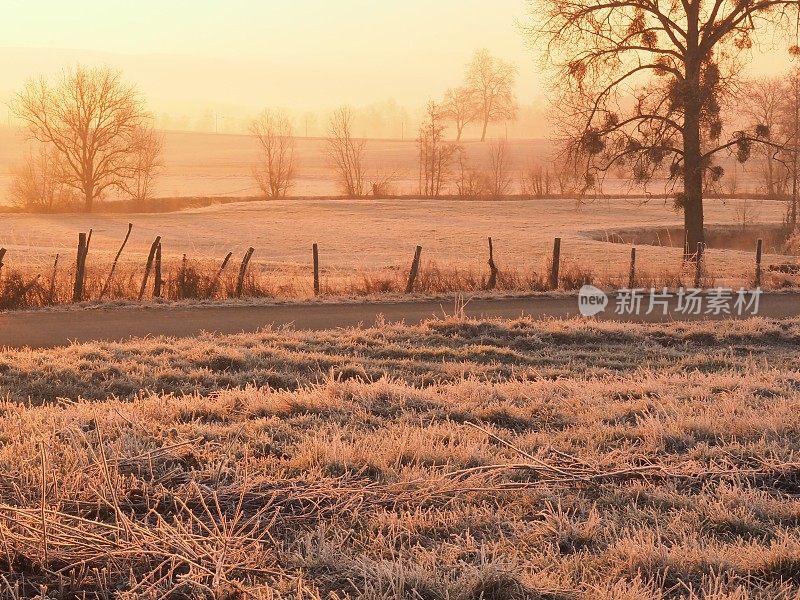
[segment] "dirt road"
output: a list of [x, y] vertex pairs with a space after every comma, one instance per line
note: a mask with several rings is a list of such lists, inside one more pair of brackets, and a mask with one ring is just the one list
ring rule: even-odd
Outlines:
[[[122, 340], [133, 337], [158, 336], [188, 337], [205, 331], [225, 334], [254, 331], [267, 326], [317, 330], [361, 325], [370, 326], [381, 316], [387, 321], [413, 324], [435, 316], [452, 315], [455, 311], [454, 302], [425, 300], [404, 302], [234, 306], [95, 308], [86, 310], [13, 312], [0, 314], [0, 347], [27, 347], [36, 348], [60, 346], [73, 342]], [[464, 310], [469, 317], [516, 318], [524, 315], [534, 318], [568, 318], [578, 316], [578, 300], [574, 297], [529, 297], [519, 298], [471, 300]], [[687, 315], [677, 312], [675, 301], [671, 302], [665, 315], [659, 310], [637, 316], [616, 314], [618, 299], [612, 296], [606, 309], [597, 318], [631, 321], [654, 321], [740, 318], [735, 315], [719, 314]], [[771, 318], [800, 317], [800, 293], [761, 295], [758, 315]], [[646, 313], [647, 306], [644, 302], [641, 313]]]

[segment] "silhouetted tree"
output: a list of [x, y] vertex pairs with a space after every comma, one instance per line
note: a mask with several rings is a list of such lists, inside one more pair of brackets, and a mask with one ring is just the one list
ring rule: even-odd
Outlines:
[[[782, 133], [779, 127], [781, 116], [781, 108], [785, 101], [788, 90], [783, 78], [777, 77], [764, 77], [747, 82], [742, 108], [745, 115], [754, 122], [763, 124], [767, 129], [766, 137], [777, 144], [781, 144]], [[757, 151], [763, 158], [763, 171], [764, 191], [769, 198], [777, 198], [782, 194], [785, 183], [785, 168], [781, 159], [781, 150], [771, 146], [759, 144]]]
[[286, 196], [291, 186], [295, 173], [294, 169], [295, 151], [295, 140], [291, 123], [287, 114], [281, 111], [273, 111], [267, 110], [251, 123], [250, 130], [257, 138], [261, 152], [261, 160], [254, 168], [254, 176], [259, 187], [268, 198], [281, 198]]
[[137, 206], [141, 207], [149, 200], [153, 199], [155, 192], [155, 186], [156, 178], [163, 165], [162, 155], [164, 142], [162, 134], [150, 128], [145, 128], [137, 131], [134, 135], [134, 142], [130, 162], [130, 173], [128, 177], [121, 178], [119, 187], [124, 190]]
[[515, 83], [516, 73], [516, 68], [513, 64], [491, 56], [486, 48], [476, 51], [466, 73], [466, 88], [475, 95], [478, 108], [478, 116], [482, 122], [482, 128], [481, 141], [485, 141], [488, 124], [505, 119], [514, 119], [517, 111], [517, 104], [513, 88]]
[[141, 132], [150, 128], [142, 100], [134, 87], [123, 83], [120, 72], [107, 68], [88, 68], [80, 66], [65, 72], [54, 84], [43, 78], [31, 80], [13, 102], [13, 109], [16, 115], [26, 123], [32, 136], [39, 141], [51, 144], [60, 152], [66, 166], [63, 182], [82, 193], [85, 212], [91, 212], [95, 200], [108, 188], [120, 187], [136, 173], [137, 153]]
[[437, 197], [441, 195], [457, 145], [445, 142], [444, 137], [445, 126], [443, 114], [439, 105], [432, 101], [426, 107], [425, 119], [420, 127], [418, 139], [419, 163], [419, 178], [420, 194], [427, 197]]
[[491, 141], [489, 147], [489, 168], [487, 174], [487, 189], [488, 193], [492, 198], [497, 199], [502, 197], [509, 193], [512, 184], [512, 180], [510, 175], [511, 163], [511, 156], [508, 142], [503, 138]]
[[735, 131], [723, 142], [722, 100], [733, 92], [741, 71], [741, 61], [758, 33], [769, 27], [786, 25], [797, 7], [797, 0], [679, 0], [660, 2], [652, 0], [529, 0], [534, 21], [527, 31], [531, 37], [546, 44], [546, 59], [556, 69], [555, 78], [565, 125], [574, 143], [571, 149], [584, 158], [588, 185], [620, 162], [632, 167], [634, 178], [645, 181], [664, 166], [671, 178], [681, 178], [684, 187], [675, 204], [683, 209], [688, 253], [692, 253], [699, 242], [704, 242], [703, 195], [704, 173], [708, 172], [713, 180], [721, 178], [724, 170], [713, 162], [720, 152], [731, 151], [741, 161], [747, 160], [754, 142], [766, 141], [767, 128], [760, 124], [751, 131]]
[[790, 203], [787, 217], [788, 225], [793, 229], [797, 228], [798, 220], [798, 206], [800, 199], [800, 68], [796, 67], [789, 73], [785, 87], [785, 93], [779, 107], [779, 124], [777, 129], [782, 141], [784, 161], [788, 172], [791, 189]]
[[481, 111], [481, 107], [478, 101], [477, 91], [471, 87], [463, 86], [461, 87], [448, 89], [445, 95], [441, 108], [443, 117], [453, 122], [456, 129], [456, 142], [461, 140], [464, 127], [470, 123], [475, 121]]
[[12, 178], [9, 194], [12, 205], [29, 212], [52, 212], [72, 208], [77, 198], [76, 192], [64, 183], [67, 172], [67, 166], [61, 153], [53, 144], [36, 142], [35, 147], [29, 149], [22, 163], [11, 168]]
[[336, 171], [342, 190], [347, 197], [359, 197], [364, 194], [365, 176], [363, 161], [363, 153], [366, 143], [364, 139], [355, 139], [352, 134], [353, 120], [352, 108], [345, 106], [336, 110], [330, 118], [329, 131], [325, 151], [332, 165]]

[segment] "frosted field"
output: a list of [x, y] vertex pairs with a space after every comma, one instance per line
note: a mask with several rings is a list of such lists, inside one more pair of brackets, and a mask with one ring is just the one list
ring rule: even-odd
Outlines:
[[[32, 265], [45, 273], [58, 252], [64, 265], [73, 259], [78, 232], [93, 230], [90, 264], [100, 265], [113, 259], [130, 221], [135, 226], [122, 260], [142, 264], [154, 236], [161, 235], [167, 261], [182, 257], [219, 261], [231, 250], [238, 259], [251, 244], [256, 249], [255, 268], [305, 274], [309, 268], [311, 243], [319, 242], [323, 272], [343, 274], [408, 267], [416, 244], [423, 245], [423, 261], [482, 272], [486, 270], [486, 237], [494, 237], [498, 268], [543, 269], [554, 236], [563, 237], [563, 258], [599, 275], [626, 273], [629, 248], [601, 241], [608, 230], [681, 225], [682, 217], [671, 209], [671, 201], [653, 200], [646, 204], [630, 200], [599, 201], [579, 208], [572, 200], [457, 201], [453, 200], [345, 200], [311, 199], [237, 203], [163, 214], [105, 215], [0, 215], [0, 245], [8, 249], [7, 266]], [[259, 152], [250, 136], [170, 132], [165, 134], [164, 168], [157, 187], [159, 196], [251, 196], [257, 194], [250, 172]], [[396, 173], [395, 193], [412, 195], [417, 185], [416, 145], [413, 140], [368, 140], [366, 148], [367, 182], [390, 171]], [[323, 155], [324, 139], [297, 139], [297, 179], [293, 195], [330, 196], [338, 194], [334, 176]], [[516, 184], [523, 169], [548, 160], [552, 147], [546, 140], [510, 140], [511, 178]], [[25, 142], [22, 130], [0, 129], [0, 204], [5, 203], [11, 167], [24, 154]], [[737, 279], [752, 269], [752, 253], [713, 249], [707, 255], [712, 276]], [[639, 251], [640, 271], [662, 272], [681, 268], [679, 248], [642, 247]], [[740, 201], [707, 200], [707, 225], [736, 223]], [[784, 205], [765, 201], [754, 207], [760, 223], [781, 223]], [[473, 166], [480, 167], [487, 163], [488, 144], [464, 142]], [[611, 182], [606, 188], [619, 187], [620, 182]], [[785, 260], [767, 256], [765, 260]]]
[[[601, 201], [578, 208], [573, 200], [500, 201], [404, 200], [293, 200], [236, 203], [163, 214], [109, 215], [3, 215], [0, 221], [0, 245], [8, 249], [6, 265], [31, 264], [45, 272], [57, 252], [68, 261], [72, 261], [79, 231], [93, 230], [89, 262], [104, 263], [113, 259], [130, 221], [135, 226], [123, 258], [143, 263], [154, 237], [161, 234], [164, 254], [171, 261], [186, 253], [189, 258], [219, 261], [231, 250], [238, 259], [250, 245], [256, 249], [254, 260], [259, 269], [306, 271], [310, 263], [312, 242], [319, 243], [322, 268], [349, 271], [408, 268], [416, 245], [423, 245], [423, 261], [481, 271], [486, 269], [487, 237], [493, 236], [498, 268], [543, 268], [554, 237], [563, 237], [563, 259], [591, 268], [596, 274], [626, 272], [629, 246], [590, 239], [613, 229], [680, 225], [681, 219], [663, 199], [644, 204], [626, 200]], [[752, 270], [753, 252], [709, 249], [708, 262], [712, 276], [737, 277]], [[638, 255], [640, 270], [656, 272], [680, 268], [681, 249], [672, 247], [641, 246]], [[707, 224], [735, 224], [738, 201], [707, 200]], [[756, 209], [763, 223], [780, 223], [785, 207], [780, 203], [764, 202]], [[767, 254], [765, 261], [782, 261], [786, 258]]]
[[[43, 351], [7, 351], [2, 358], [0, 391], [6, 399], [0, 424], [0, 485], [4, 500], [0, 531], [11, 568], [3, 567], [10, 597], [29, 598], [67, 582], [89, 597], [151, 597], [175, 596], [180, 585], [185, 597], [545, 600], [790, 600], [800, 595], [800, 508], [796, 499], [800, 437], [799, 320], [637, 325], [567, 321], [474, 321], [442, 318], [413, 327], [389, 326], [321, 332], [277, 331], [177, 340], [159, 337], [122, 343], [90, 343]], [[42, 443], [47, 450], [47, 474], [55, 493], [40, 501]], [[74, 576], [41, 566], [45, 539], [50, 561]]]

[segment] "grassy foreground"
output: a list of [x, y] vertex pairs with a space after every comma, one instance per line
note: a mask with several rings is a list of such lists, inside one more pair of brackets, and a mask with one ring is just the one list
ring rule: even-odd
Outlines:
[[479, 322], [448, 319], [411, 327], [391, 326], [318, 333], [270, 331], [254, 335], [76, 345], [49, 351], [7, 351], [0, 359], [0, 543], [0, 593], [3, 597], [248, 598], [582, 599], [591, 600], [697, 598], [734, 600], [800, 597], [800, 356], [800, 320], [640, 326], [575, 322]]

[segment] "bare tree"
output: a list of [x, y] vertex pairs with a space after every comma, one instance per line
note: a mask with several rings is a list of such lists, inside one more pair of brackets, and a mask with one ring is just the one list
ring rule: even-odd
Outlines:
[[578, 193], [580, 189], [582, 178], [578, 168], [577, 162], [567, 155], [560, 155], [553, 162], [553, 173], [558, 189], [559, 195], [563, 197]]
[[402, 173], [399, 169], [390, 170], [379, 168], [373, 172], [370, 178], [369, 186], [373, 197], [380, 198], [384, 198], [389, 197], [395, 194], [395, 185], [398, 180], [402, 178]]
[[800, 192], [800, 68], [796, 67], [788, 74], [785, 97], [778, 107], [780, 112], [778, 132], [782, 139], [782, 146], [784, 158], [783, 162], [788, 172], [788, 177], [791, 189], [787, 219], [789, 227], [793, 230], [797, 228], [798, 220], [798, 207]]
[[551, 194], [551, 177], [550, 170], [540, 165], [536, 164], [527, 170], [521, 173], [520, 182], [520, 192], [523, 196], [528, 197], [542, 198]]
[[141, 98], [135, 88], [123, 83], [120, 72], [107, 68], [88, 68], [80, 66], [65, 72], [53, 84], [44, 78], [31, 80], [13, 102], [13, 109], [16, 115], [27, 124], [30, 134], [39, 141], [53, 144], [62, 155], [67, 166], [67, 174], [63, 182], [82, 193], [85, 212], [91, 212], [95, 201], [108, 188], [121, 187], [124, 180], [129, 179], [135, 171], [135, 159], [139, 132], [149, 127]]
[[449, 172], [450, 166], [455, 154], [456, 146], [444, 141], [444, 133], [445, 129], [443, 113], [439, 105], [432, 101], [427, 104], [425, 119], [420, 127], [418, 139], [419, 163], [419, 178], [420, 194], [427, 197], [438, 197], [441, 193]]
[[491, 141], [489, 147], [489, 165], [487, 187], [488, 193], [492, 198], [497, 199], [502, 197], [508, 194], [512, 184], [512, 179], [510, 175], [511, 161], [510, 150], [508, 142], [503, 138]]
[[704, 240], [703, 177], [708, 170], [716, 180], [722, 177], [723, 169], [713, 162], [720, 152], [729, 151], [741, 161], [747, 160], [754, 142], [766, 142], [766, 126], [756, 126], [752, 132], [736, 131], [722, 142], [724, 128], [720, 108], [724, 100], [736, 91], [742, 62], [756, 35], [771, 28], [786, 26], [797, 8], [797, 0], [688, 0], [661, 2], [650, 0], [616, 0], [610, 3], [593, 0], [531, 0], [533, 22], [527, 34], [546, 45], [546, 58], [553, 67], [564, 124], [573, 138], [573, 152], [584, 155], [587, 184], [621, 162], [631, 166], [635, 178], [645, 181], [657, 171], [667, 170], [672, 179], [682, 179], [683, 190], [676, 198], [676, 205], [683, 209], [688, 258]]
[[517, 69], [513, 64], [494, 57], [485, 48], [476, 51], [466, 73], [466, 87], [475, 95], [478, 107], [478, 115], [482, 122], [482, 128], [481, 141], [485, 141], [488, 124], [505, 119], [514, 119], [517, 112], [517, 106], [514, 88]]
[[281, 111], [272, 111], [266, 110], [251, 124], [250, 130], [256, 137], [259, 143], [261, 151], [261, 161], [253, 168], [254, 176], [259, 187], [267, 198], [281, 198], [286, 196], [292, 184], [295, 173], [295, 140], [291, 123], [287, 114]]
[[34, 148], [30, 148], [24, 158], [22, 164], [11, 168], [12, 178], [10, 190], [10, 198], [13, 206], [31, 212], [54, 212], [58, 210], [72, 208], [76, 198], [75, 192], [64, 183], [66, 168], [63, 158], [57, 148], [51, 144], [37, 142]]
[[470, 123], [475, 121], [481, 111], [476, 90], [467, 86], [448, 89], [445, 95], [441, 108], [443, 117], [453, 122], [456, 129], [456, 142], [461, 140], [464, 127]]
[[[781, 144], [779, 126], [779, 122], [781, 115], [781, 108], [785, 103], [788, 91], [783, 79], [778, 77], [763, 77], [746, 83], [744, 101], [741, 106], [745, 115], [754, 122], [763, 124], [767, 128], [766, 137], [777, 144]], [[782, 195], [782, 189], [786, 179], [782, 175], [783, 165], [778, 155], [781, 151], [775, 147], [759, 144], [757, 150], [763, 161], [763, 168], [764, 190], [767, 196], [773, 199]]]
[[456, 146], [456, 155], [458, 171], [456, 182], [456, 190], [458, 197], [464, 199], [481, 197], [484, 193], [485, 189], [485, 175], [478, 170], [470, 166], [468, 157], [466, 151], [462, 145]]
[[735, 212], [737, 222], [743, 232], [760, 221], [761, 217], [761, 210], [762, 202], [757, 202], [748, 198], [744, 198], [736, 203]]
[[163, 166], [162, 154], [163, 148], [163, 135], [150, 128], [145, 128], [135, 131], [130, 159], [130, 172], [128, 176], [120, 180], [119, 187], [125, 191], [138, 207], [143, 207], [147, 201], [152, 200], [155, 194], [155, 182], [160, 170]]
[[353, 113], [351, 107], [343, 106], [335, 111], [330, 119], [328, 136], [325, 151], [328, 158], [335, 170], [342, 190], [347, 197], [360, 197], [364, 194], [365, 178], [365, 172], [363, 162], [363, 154], [366, 142], [353, 137], [352, 131], [353, 125]]

